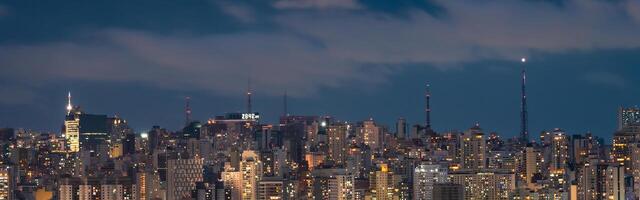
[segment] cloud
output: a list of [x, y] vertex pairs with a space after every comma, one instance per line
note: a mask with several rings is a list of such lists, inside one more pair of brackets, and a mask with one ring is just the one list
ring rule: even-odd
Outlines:
[[101, 43], [52, 43], [44, 45], [14, 46], [0, 47], [0, 66], [11, 66], [0, 68], [1, 77], [31, 77], [34, 82], [53, 79], [119, 82], [136, 82], [163, 88], [182, 90], [202, 90], [225, 94], [236, 94], [244, 89], [249, 76], [258, 94], [280, 95], [285, 89], [293, 96], [303, 96], [313, 94], [323, 87], [336, 87], [347, 81], [357, 80], [358, 82], [374, 84], [384, 79], [375, 74], [360, 73], [358, 68], [351, 67], [337, 58], [332, 58], [312, 44], [298, 38], [276, 33], [270, 34], [257, 34], [251, 33], [205, 37], [189, 36], [163, 36], [140, 32], [120, 30], [111, 30], [96, 34], [95, 39]]
[[[162, 88], [178, 90], [203, 90], [221, 94], [236, 94], [246, 88], [246, 80], [250, 76], [259, 93], [279, 95], [286, 89], [292, 95], [309, 96], [326, 87], [341, 87], [353, 82], [360, 87], [374, 88], [378, 84], [385, 83], [397, 69], [408, 64], [426, 64], [444, 69], [485, 60], [514, 60], [534, 52], [553, 53], [580, 50], [639, 48], [640, 28], [628, 14], [628, 8], [620, 4], [594, 0], [567, 0], [561, 6], [537, 1], [435, 1], [446, 13], [445, 17], [436, 17], [420, 9], [408, 9], [407, 19], [365, 10], [348, 10], [354, 2], [333, 0], [319, 1], [302, 0], [298, 1], [277, 1], [274, 6], [282, 9], [305, 8], [324, 8], [292, 12], [275, 12], [271, 17], [275, 27], [266, 31], [262, 29], [220, 34], [191, 35], [187, 34], [160, 34], [132, 29], [96, 30], [90, 39], [53, 42], [24, 45], [15, 44], [0, 46], [0, 78], [29, 77], [34, 84], [51, 80], [80, 80], [114, 82], [138, 82]], [[226, 10], [232, 15], [249, 22], [255, 18], [246, 7], [230, 6]], [[373, 66], [385, 66], [384, 71]]]
[[636, 22], [640, 24], [640, 1], [628, 0], [625, 5], [629, 14]]
[[280, 9], [359, 9], [362, 7], [354, 0], [279, 0], [274, 3], [274, 7]]
[[616, 74], [609, 72], [599, 71], [597, 72], [590, 72], [586, 73], [581, 77], [585, 80], [591, 83], [601, 85], [610, 86], [614, 87], [621, 88], [625, 87], [627, 83], [627, 80], [623, 77], [617, 74]]
[[234, 17], [244, 23], [253, 23], [257, 20], [256, 19], [255, 13], [250, 6], [243, 5], [239, 3], [235, 3], [231, 1], [216, 1], [218, 5], [222, 8], [221, 10], [227, 14]]

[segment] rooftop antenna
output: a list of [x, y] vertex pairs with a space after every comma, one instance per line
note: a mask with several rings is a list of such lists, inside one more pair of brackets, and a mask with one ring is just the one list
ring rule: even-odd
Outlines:
[[521, 58], [522, 67], [521, 76], [522, 74], [521, 85], [521, 131], [520, 136], [521, 141], [527, 143], [529, 142], [528, 127], [528, 117], [526, 93], [526, 69], [525, 71], [526, 58]]
[[189, 125], [190, 121], [191, 123], [192, 111], [190, 105], [190, 101], [191, 97], [187, 96], [186, 98], [185, 96], [185, 125]]
[[252, 106], [251, 97], [252, 93], [251, 86], [251, 80], [249, 77], [248, 81], [247, 92], [247, 113], [252, 113]]
[[429, 130], [431, 129], [431, 122], [430, 115], [431, 111], [430, 106], [430, 96], [431, 98], [430, 84], [428, 83], [427, 82], [425, 96], [426, 107], [425, 112], [426, 110], [426, 117], [425, 128]]
[[68, 94], [68, 98], [67, 96], [68, 103], [66, 107], [67, 113], [68, 114], [70, 114], [73, 108], [71, 101], [71, 93], [69, 90]]

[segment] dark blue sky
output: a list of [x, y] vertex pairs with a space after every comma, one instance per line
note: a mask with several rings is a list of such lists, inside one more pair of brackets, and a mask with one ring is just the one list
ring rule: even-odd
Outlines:
[[527, 56], [530, 127], [535, 135], [542, 130], [560, 127], [571, 133], [591, 132], [609, 139], [615, 128], [617, 107], [635, 105], [640, 102], [640, 39], [640, 2], [632, 0], [480, 1], [403, 0], [389, 1], [351, 0], [318, 0], [108, 1], [19, 1], [0, 1], [0, 63], [0, 126], [29, 128], [39, 130], [59, 131], [63, 119], [66, 91], [72, 90], [75, 102], [91, 113], [117, 114], [127, 119], [136, 130], [143, 131], [155, 124], [176, 130], [183, 122], [183, 97], [191, 95], [194, 117], [202, 120], [222, 113], [245, 110], [244, 91], [250, 76], [255, 91], [254, 109], [262, 113], [265, 120], [272, 123], [282, 112], [282, 93], [288, 90], [290, 113], [304, 115], [332, 115], [339, 119], [355, 121], [371, 117], [391, 127], [398, 117], [406, 117], [410, 123], [423, 122], [423, 92], [426, 81], [432, 84], [433, 124], [437, 130], [465, 129], [478, 120], [487, 131], [496, 131], [506, 136], [515, 136], [519, 128], [519, 58]]

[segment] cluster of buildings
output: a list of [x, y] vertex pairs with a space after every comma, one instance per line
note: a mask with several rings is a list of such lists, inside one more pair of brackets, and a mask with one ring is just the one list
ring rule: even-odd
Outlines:
[[0, 129], [0, 200], [34, 199], [87, 200], [285, 200], [289, 199], [342, 200], [507, 200], [515, 199], [552, 200], [619, 200], [640, 198], [640, 108], [621, 108], [618, 115], [619, 127], [614, 135], [612, 144], [606, 144], [603, 139], [591, 134], [570, 134], [559, 128], [540, 132], [539, 138], [531, 137], [526, 126], [526, 99], [523, 82], [522, 130], [518, 137], [502, 138], [497, 133], [487, 132], [477, 123], [465, 130], [437, 132], [432, 129], [430, 119], [430, 91], [426, 92], [426, 120], [424, 124], [410, 125], [401, 117], [393, 127], [384, 126], [371, 119], [354, 122], [341, 121], [330, 116], [299, 116], [283, 113], [277, 124], [266, 124], [261, 122], [259, 113], [252, 112], [249, 91], [247, 113], [229, 113], [203, 121], [192, 120], [189, 104], [185, 110], [186, 119], [183, 130], [171, 131], [155, 125], [148, 132], [136, 133], [127, 125], [127, 121], [116, 116], [88, 114], [72, 104], [70, 96], [61, 133], [42, 133], [19, 129]]

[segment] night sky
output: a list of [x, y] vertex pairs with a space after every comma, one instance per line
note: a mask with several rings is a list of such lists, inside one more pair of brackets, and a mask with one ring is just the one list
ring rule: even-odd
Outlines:
[[87, 112], [122, 116], [137, 131], [145, 131], [155, 124], [176, 130], [184, 123], [184, 96], [191, 96], [194, 119], [202, 120], [228, 112], [244, 111], [247, 82], [251, 79], [254, 96], [254, 110], [260, 112], [265, 122], [274, 122], [283, 113], [282, 96], [286, 90], [289, 95], [289, 113], [296, 115], [331, 115], [343, 120], [356, 121], [371, 117], [393, 129], [395, 119], [405, 116], [411, 124], [424, 122], [424, 87], [428, 81], [432, 86], [432, 123], [437, 131], [466, 129], [478, 121], [486, 131], [495, 131], [507, 137], [515, 136], [519, 130], [521, 57], [526, 57], [530, 132], [536, 137], [540, 131], [559, 127], [571, 134], [590, 132], [609, 139], [616, 128], [616, 114], [618, 106], [634, 106], [640, 102], [640, 0], [459, 0], [246, 0], [174, 1], [142, 0], [132, 1], [106, 0], [91, 1], [11, 0], [0, 2], [0, 126], [58, 132], [64, 119], [67, 90], [73, 93], [73, 102]]

